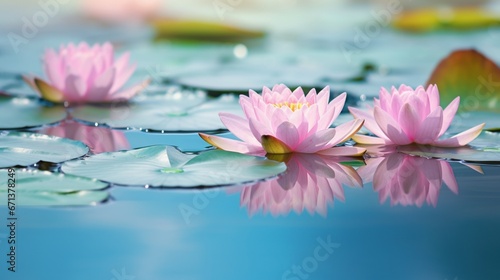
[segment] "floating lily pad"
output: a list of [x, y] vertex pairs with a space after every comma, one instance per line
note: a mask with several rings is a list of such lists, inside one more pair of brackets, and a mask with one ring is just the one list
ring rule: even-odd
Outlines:
[[20, 97], [12, 98], [0, 96], [0, 129], [11, 129], [33, 127], [39, 126], [41, 125], [55, 123], [62, 120], [66, 117], [66, 112], [63, 106], [58, 106], [42, 105], [38, 100]]
[[412, 145], [402, 146], [398, 147], [398, 151], [406, 154], [430, 158], [439, 158], [446, 159], [459, 160], [468, 162], [485, 163], [500, 163], [500, 152], [494, 151], [487, 151], [474, 149], [469, 147], [451, 148], [444, 148], [428, 146]]
[[72, 114], [74, 118], [93, 123], [104, 124], [114, 128], [134, 128], [143, 130], [164, 131], [212, 131], [226, 128], [219, 119], [219, 112], [227, 112], [240, 115], [243, 113], [236, 97], [231, 95], [226, 95], [216, 98], [208, 98], [205, 93], [201, 92], [195, 93], [179, 93], [171, 93], [173, 94], [144, 96], [135, 99], [133, 103], [127, 104], [114, 104], [107, 106], [94, 106], [88, 105], [75, 108]]
[[0, 168], [14, 166], [18, 165], [23, 166], [27, 166], [41, 161], [52, 162], [56, 163], [79, 157], [86, 154], [89, 150], [87, 146], [78, 141], [57, 137], [31, 133], [5, 132], [0, 135]]
[[156, 31], [156, 39], [169, 39], [203, 41], [237, 41], [248, 38], [259, 38], [264, 36], [264, 32], [244, 29], [228, 25], [226, 25], [214, 22], [192, 21], [157, 20], [152, 23]]
[[144, 148], [127, 151], [100, 154], [83, 159], [64, 163], [62, 169], [64, 173], [93, 178], [121, 185], [145, 185], [153, 187], [187, 187], [210, 186], [236, 184], [254, 181], [274, 176], [285, 171], [286, 167], [283, 163], [246, 155], [219, 150], [214, 150], [200, 153], [199, 155], [182, 153], [172, 146], [151, 146]]
[[[92, 179], [62, 174], [57, 174], [45, 171], [29, 170], [16, 169], [14, 177], [9, 177], [6, 168], [0, 171], [0, 178], [3, 178], [0, 182], [0, 204], [7, 204], [8, 199], [8, 194], [15, 194], [16, 205], [33, 206], [74, 206], [95, 204], [106, 200], [109, 196], [108, 191], [98, 191], [105, 188], [109, 185], [108, 184]], [[16, 179], [9, 183], [15, 183], [15, 192], [8, 192], [7, 187], [9, 182], [8, 179]]]

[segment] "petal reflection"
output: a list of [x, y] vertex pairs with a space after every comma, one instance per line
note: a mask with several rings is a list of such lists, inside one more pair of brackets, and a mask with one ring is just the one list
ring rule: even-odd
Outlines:
[[341, 201], [345, 201], [343, 185], [351, 187], [362, 187], [362, 180], [353, 167], [342, 164], [341, 162], [359, 160], [356, 158], [343, 158], [314, 154], [290, 154], [288, 155], [280, 155], [281, 159], [273, 158], [271, 159], [284, 161], [287, 166], [287, 171], [273, 180], [263, 181], [243, 189], [241, 193], [240, 205], [246, 207], [250, 215], [253, 215], [260, 211], [264, 213], [270, 213], [274, 216], [285, 215], [293, 211], [299, 214], [305, 210], [311, 214], [318, 213], [324, 216], [327, 214], [328, 205], [332, 205], [335, 198]]
[[91, 152], [95, 154], [106, 152], [111, 152], [121, 150], [129, 149], [130, 146], [123, 132], [103, 127], [88, 126], [71, 120], [66, 120], [57, 125], [41, 129], [39, 133], [67, 138], [82, 141], [89, 147]]
[[371, 158], [367, 160], [367, 165], [360, 167], [358, 171], [365, 183], [373, 182], [373, 189], [379, 193], [379, 199], [381, 204], [389, 199], [392, 205], [402, 205], [404, 206], [415, 205], [420, 208], [425, 203], [434, 207], [437, 205], [440, 188], [444, 183], [453, 193], [458, 194], [458, 186], [452, 169], [449, 163], [443, 160], [433, 159], [411, 156], [399, 153], [395, 153], [377, 158]]

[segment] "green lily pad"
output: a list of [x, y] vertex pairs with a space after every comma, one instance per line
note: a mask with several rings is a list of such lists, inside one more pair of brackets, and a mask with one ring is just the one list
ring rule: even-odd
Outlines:
[[74, 118], [84, 121], [95, 123], [104, 124], [114, 128], [134, 128], [144, 130], [177, 132], [198, 131], [211, 131], [225, 128], [218, 116], [219, 112], [227, 112], [235, 114], [243, 114], [236, 96], [226, 95], [216, 98], [208, 98], [204, 92], [193, 93], [179, 93], [142, 96], [137, 98], [131, 104], [114, 104], [106, 106], [98, 106], [88, 105], [75, 108], [71, 113]]
[[89, 150], [87, 146], [78, 141], [57, 137], [31, 133], [11, 132], [5, 132], [0, 134], [0, 168], [9, 167], [18, 165], [23, 166], [27, 166], [42, 161], [51, 162], [56, 163], [76, 158], [86, 154]]
[[[108, 191], [100, 191], [109, 185], [97, 180], [69, 175], [52, 173], [47, 171], [29, 170], [16, 169], [13, 177], [9, 177], [7, 168], [0, 171], [0, 178], [3, 178], [0, 182], [0, 204], [5, 205], [8, 201], [8, 197], [12, 198], [15, 193], [15, 204], [26, 206], [69, 206], [92, 205], [105, 201], [109, 196]], [[8, 183], [15, 184], [15, 188], [9, 188], [14, 191], [8, 191]], [[10, 181], [7, 179], [15, 179], [15, 181]]]
[[197, 154], [185, 154], [170, 146], [152, 146], [134, 150], [99, 154], [84, 159], [64, 163], [61, 170], [65, 173], [93, 178], [121, 185], [139, 185], [155, 187], [193, 187], [226, 185], [250, 182], [278, 175], [286, 170], [285, 164], [257, 157], [219, 150], [213, 150]]
[[468, 162], [485, 163], [493, 163], [495, 164], [500, 163], [500, 152], [493, 151], [489, 151], [474, 149], [469, 147], [451, 148], [443, 148], [430, 146], [412, 145], [406, 146], [398, 146], [398, 151], [406, 154], [430, 158], [439, 158], [444, 159], [459, 160]]
[[9, 97], [0, 96], [0, 129], [11, 129], [33, 127], [39, 126], [41, 125], [55, 123], [62, 120], [66, 117], [66, 112], [64, 107], [60, 106], [43, 105], [37, 100], [28, 98], [20, 97], [11, 98]]

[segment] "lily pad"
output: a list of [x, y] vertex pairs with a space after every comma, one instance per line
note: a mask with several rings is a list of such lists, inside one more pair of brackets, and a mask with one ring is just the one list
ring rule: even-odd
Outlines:
[[66, 112], [64, 107], [60, 106], [42, 105], [38, 100], [20, 97], [12, 98], [0, 96], [0, 129], [11, 129], [33, 127], [39, 126], [41, 125], [55, 123], [62, 120], [66, 117]]
[[71, 114], [75, 118], [84, 121], [95, 123], [104, 124], [114, 128], [134, 128], [144, 130], [178, 132], [199, 131], [212, 131], [226, 128], [219, 119], [219, 112], [227, 112], [240, 115], [243, 113], [236, 97], [231, 95], [224, 95], [217, 98], [209, 98], [202, 92], [183, 93], [178, 92], [176, 93], [161, 95], [151, 95], [139, 97], [129, 104], [114, 104], [107, 106], [99, 106], [87, 105], [75, 108]]
[[57, 137], [31, 133], [11, 132], [5, 132], [0, 134], [0, 168], [9, 167], [18, 165], [23, 166], [27, 166], [42, 161], [51, 162], [56, 163], [76, 158], [86, 154], [89, 150], [87, 146], [78, 141]]
[[285, 164], [257, 157], [219, 150], [214, 150], [203, 152], [198, 155], [182, 153], [172, 146], [151, 146], [134, 150], [100, 154], [83, 159], [64, 163], [61, 170], [65, 173], [93, 178], [120, 185], [140, 185], [154, 187], [192, 187], [226, 185], [250, 182], [278, 175], [286, 170]]
[[476, 50], [459, 50], [452, 53], [438, 64], [431, 76], [427, 84], [437, 84], [440, 92], [441, 102], [441, 106], [447, 106], [455, 97], [460, 96], [461, 100], [459, 110], [459, 112], [467, 112], [480, 110], [500, 113], [500, 68], [491, 60]]
[[475, 149], [469, 147], [451, 148], [444, 148], [429, 146], [411, 145], [406, 146], [399, 146], [398, 151], [406, 154], [424, 157], [429, 158], [436, 158], [458, 160], [469, 162], [484, 163], [491, 163], [496, 164], [500, 163], [500, 152], [494, 151], [487, 151]]
[[[29, 170], [23, 170], [19, 169], [15, 170], [15, 176], [12, 178], [8, 176], [8, 170], [4, 169], [0, 171], [0, 178], [4, 178], [0, 183], [0, 204], [6, 204], [8, 200], [8, 194], [15, 194], [16, 205], [33, 206], [71, 206], [90, 205], [105, 201], [109, 196], [108, 192], [99, 190], [106, 188], [108, 184], [92, 179], [69, 175], [52, 173], [47, 171]], [[7, 187], [8, 179], [16, 179], [11, 183], [15, 183], [15, 192], [9, 191]]]
[[152, 22], [152, 24], [156, 31], [156, 39], [171, 39], [195, 41], [238, 41], [242, 39], [253, 38], [259, 38], [264, 36], [264, 33], [260, 31], [254, 31], [214, 22], [194, 21], [184, 21], [162, 20], [156, 20]]

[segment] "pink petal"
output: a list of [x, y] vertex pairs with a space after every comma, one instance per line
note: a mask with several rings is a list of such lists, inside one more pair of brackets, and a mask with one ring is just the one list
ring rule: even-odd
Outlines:
[[362, 125], [363, 127], [364, 120], [359, 119], [355, 119], [340, 125], [335, 128], [336, 132], [334, 137], [329, 141], [328, 145], [330, 146], [334, 146], [338, 144], [346, 141], [350, 138], [361, 129]]
[[443, 118], [443, 112], [442, 108], [438, 106], [427, 117], [421, 124], [416, 134], [416, 138], [414, 140], [415, 143], [422, 144], [430, 144], [436, 140], [439, 136], [440, 131], [442, 126]]
[[116, 70], [116, 77], [111, 90], [113, 92], [121, 88], [130, 78], [134, 72], [136, 68], [136, 64], [131, 65], [127, 65], [130, 54], [126, 53], [116, 61], [114, 67]]
[[96, 78], [93, 85], [89, 89], [87, 94], [86, 101], [93, 102], [97, 102], [102, 101], [107, 99], [108, 95], [110, 95], [110, 90], [113, 84], [115, 76], [115, 72], [113, 68], [109, 68], [109, 69]]
[[357, 147], [347, 146], [340, 146], [338, 147], [334, 147], [319, 151], [318, 154], [330, 156], [340, 156], [338, 157], [347, 156], [362, 156], [366, 151], [366, 149]]
[[45, 54], [44, 59], [44, 66], [45, 72], [47, 76], [53, 85], [57, 88], [63, 88], [64, 84], [64, 77], [62, 72], [62, 68], [61, 61], [59, 57], [55, 52], [54, 50], [50, 49], [48, 49]]
[[439, 137], [444, 134], [451, 124], [459, 106], [460, 101], [460, 97], [457, 97], [444, 109], [443, 114], [443, 123], [441, 127], [441, 129], [438, 136]]
[[352, 115], [356, 118], [365, 120], [364, 125], [371, 133], [384, 139], [387, 139], [387, 137], [383, 131], [380, 128], [373, 115], [373, 112], [369, 113], [356, 108], [351, 107], [347, 107]]
[[332, 116], [327, 118], [326, 119], [325, 121], [329, 122], [329, 126], [340, 114], [345, 104], [345, 103], [347, 95], [345, 92], [338, 96], [329, 103], [327, 107], [327, 111], [333, 110], [332, 111], [334, 112]]
[[467, 145], [469, 143], [479, 136], [485, 124], [483, 123], [458, 134], [448, 139], [434, 141], [433, 145], [440, 147], [458, 147]]
[[274, 135], [274, 134], [270, 129], [266, 127], [256, 119], [250, 118], [249, 121], [249, 126], [251, 131], [253, 135], [256, 139], [261, 139], [262, 135]]
[[439, 92], [437, 86], [438, 85], [429, 85], [427, 89], [428, 99], [429, 97], [430, 107], [431, 109], [440, 106], [440, 99]]
[[381, 129], [388, 138], [394, 143], [400, 145], [404, 145], [409, 144], [412, 142], [406, 135], [399, 125], [388, 113], [384, 111], [379, 107], [374, 107], [374, 113], [375, 119]]
[[417, 132], [420, 127], [421, 119], [419, 114], [413, 106], [409, 103], [405, 103], [401, 109], [399, 113], [399, 123], [402, 129], [406, 134], [412, 142], [417, 136]]
[[296, 147], [295, 152], [306, 153], [315, 153], [318, 151], [331, 147], [332, 146], [327, 146], [328, 142], [334, 137], [336, 132], [335, 129], [328, 129], [326, 130], [322, 130], [315, 133], [310, 136], [303, 141]]
[[110, 97], [109, 95], [107, 99], [109, 101], [124, 100], [128, 100], [132, 98], [133, 96], [137, 94], [149, 85], [150, 81], [151, 80], [146, 80], [127, 89], [114, 93], [112, 93]]
[[86, 97], [85, 95], [87, 90], [87, 86], [85, 82], [81, 77], [74, 75], [69, 75], [66, 79], [65, 83], [64, 92], [64, 97], [66, 101], [79, 102], [86, 101]]
[[242, 140], [252, 145], [259, 146], [260, 144], [259, 140], [257, 140], [251, 132], [248, 120], [236, 115], [228, 113], [219, 113], [220, 118], [222, 122], [227, 128], [230, 131], [237, 137]]
[[208, 135], [203, 133], [199, 133], [200, 137], [208, 143], [215, 147], [223, 150], [241, 153], [247, 154], [258, 155], [264, 155], [265, 153], [261, 146], [256, 146], [250, 145], [244, 142], [238, 141], [217, 136], [213, 135]]
[[356, 134], [352, 136], [352, 139], [356, 142], [360, 144], [375, 145], [380, 145], [388, 144], [392, 143], [388, 140], [382, 138], [374, 137], [360, 134]]
[[283, 142], [292, 150], [298, 145], [300, 138], [297, 128], [291, 123], [289, 122], [283, 122], [282, 124], [277, 127], [276, 133], [276, 137]]

